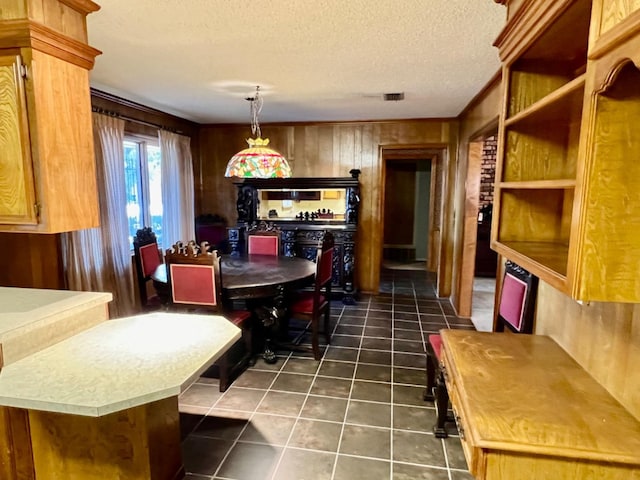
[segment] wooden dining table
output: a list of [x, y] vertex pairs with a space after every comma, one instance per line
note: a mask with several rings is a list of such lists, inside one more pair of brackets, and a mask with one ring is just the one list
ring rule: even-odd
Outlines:
[[[245, 301], [247, 308], [253, 311], [263, 324], [266, 336], [263, 357], [267, 363], [275, 363], [276, 357], [270, 338], [279, 330], [282, 321], [286, 315], [286, 307], [288, 292], [309, 284], [315, 275], [317, 265], [312, 261], [298, 257], [273, 256], [269, 255], [249, 255], [243, 256], [221, 255], [221, 270], [223, 297], [227, 301]], [[169, 304], [170, 294], [168, 283], [166, 264], [160, 264], [151, 277], [155, 288], [161, 298]]]

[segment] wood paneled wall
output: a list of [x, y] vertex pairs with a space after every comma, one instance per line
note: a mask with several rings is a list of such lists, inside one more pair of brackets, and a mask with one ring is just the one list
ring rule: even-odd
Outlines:
[[550, 336], [558, 343], [586, 370], [638, 419], [640, 419], [640, 344], [640, 304], [600, 303], [581, 305], [547, 284], [540, 282], [538, 295], [535, 333]]
[[[380, 222], [382, 169], [381, 149], [390, 147], [445, 148], [449, 150], [445, 160], [445, 194], [443, 199], [444, 219], [440, 277], [442, 284], [438, 291], [442, 297], [450, 294], [452, 242], [452, 216], [450, 211], [452, 190], [448, 188], [455, 173], [456, 163], [457, 123], [451, 120], [427, 120], [278, 125], [261, 125], [263, 137], [270, 138], [270, 146], [288, 158], [295, 177], [349, 176], [349, 169], [361, 169], [361, 203], [356, 273], [360, 290], [377, 293], [382, 252], [382, 227]], [[200, 129], [200, 163], [195, 167], [197, 213], [217, 213], [226, 217], [231, 224], [236, 222], [236, 194], [231, 179], [224, 177], [225, 166], [232, 155], [246, 146], [245, 139], [251, 135], [247, 125], [209, 125]]]

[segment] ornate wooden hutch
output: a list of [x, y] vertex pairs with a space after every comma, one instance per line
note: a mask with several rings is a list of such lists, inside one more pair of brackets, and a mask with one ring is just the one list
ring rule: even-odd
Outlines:
[[229, 242], [232, 255], [243, 254], [246, 250], [246, 230], [252, 223], [263, 221], [271, 223], [279, 229], [283, 256], [297, 256], [314, 260], [319, 242], [326, 231], [331, 231], [335, 239], [335, 250], [333, 270], [333, 291], [342, 296], [343, 303], [353, 303], [357, 290], [354, 280], [354, 273], [356, 258], [356, 237], [360, 196], [358, 177], [360, 170], [350, 170], [351, 177], [338, 177], [282, 178], [266, 179], [246, 178], [234, 182], [237, 188], [237, 210], [238, 218], [236, 226], [229, 228]]

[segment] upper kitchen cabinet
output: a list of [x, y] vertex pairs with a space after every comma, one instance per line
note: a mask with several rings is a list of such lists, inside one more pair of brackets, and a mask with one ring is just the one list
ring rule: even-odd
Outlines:
[[99, 51], [87, 45], [86, 15], [99, 9], [98, 5], [88, 0], [0, 0], [0, 168], [0, 232], [56, 233], [99, 226], [99, 216], [89, 83], [89, 72]]
[[[640, 165], [636, 160], [640, 154], [640, 137], [633, 127], [640, 122], [640, 75], [636, 67], [640, 58], [639, 16], [628, 11], [629, 2], [578, 0], [530, 0], [522, 4], [497, 41], [503, 63], [503, 78], [507, 80], [499, 130], [500, 136], [496, 177], [496, 195], [492, 232], [492, 248], [522, 266], [567, 295], [580, 301], [640, 302], [640, 222]], [[615, 2], [621, 6], [619, 24], [610, 27], [611, 7]], [[605, 33], [599, 34], [602, 25], [608, 25]]]

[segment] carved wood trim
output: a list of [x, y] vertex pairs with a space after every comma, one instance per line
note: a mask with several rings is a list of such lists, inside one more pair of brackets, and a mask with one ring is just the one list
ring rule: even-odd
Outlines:
[[0, 26], [0, 48], [32, 48], [38, 50], [89, 70], [93, 68], [95, 57], [103, 52], [81, 42], [73, 39], [37, 22], [22, 19], [2, 22]]
[[529, 0], [520, 7], [498, 36], [493, 45], [499, 49], [500, 58], [502, 62], [508, 64], [519, 54], [528, 48], [536, 38], [539, 32], [547, 29], [559, 15], [571, 5], [572, 0], [556, 0], [552, 2], [542, 2], [539, 0]]

